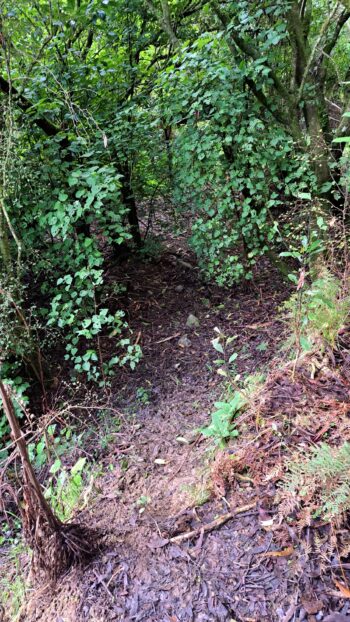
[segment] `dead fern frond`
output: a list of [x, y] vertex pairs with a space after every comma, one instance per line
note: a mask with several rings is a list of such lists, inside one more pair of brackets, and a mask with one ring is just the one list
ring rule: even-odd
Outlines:
[[313, 519], [320, 515], [327, 520], [338, 521], [342, 522], [344, 515], [350, 508], [350, 485], [349, 481], [350, 463], [350, 444], [346, 442], [337, 449], [324, 443], [317, 447], [310, 450], [308, 455], [297, 456], [287, 464], [287, 469], [283, 481], [280, 493], [282, 502], [292, 496], [297, 497], [302, 507], [310, 509], [313, 505]]

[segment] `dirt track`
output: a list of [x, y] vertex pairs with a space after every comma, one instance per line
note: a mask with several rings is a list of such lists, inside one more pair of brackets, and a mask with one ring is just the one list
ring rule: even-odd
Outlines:
[[[126, 307], [129, 322], [143, 348], [144, 358], [134, 373], [123, 372], [114, 386], [114, 406], [124, 413], [122, 428], [104, 461], [106, 474], [98, 483], [96, 494], [80, 519], [104, 534], [101, 554], [84, 570], [73, 570], [61, 580], [53, 595], [51, 589], [35, 592], [21, 618], [22, 622], [105, 622], [109, 621], [182, 622], [272, 622], [296, 620], [322, 620], [330, 608], [329, 593], [322, 602], [322, 589], [315, 591], [315, 582], [310, 568], [300, 568], [300, 556], [289, 555], [271, 556], [271, 552], [288, 548], [290, 542], [263, 528], [274, 494], [273, 486], [261, 496], [261, 491], [250, 483], [242, 483], [222, 499], [208, 492], [208, 474], [213, 457], [209, 442], [195, 432], [208, 418], [213, 403], [223, 389], [213, 361], [217, 355], [211, 346], [215, 325], [228, 335], [237, 335], [234, 348], [239, 353], [237, 371], [242, 374], [266, 369], [282, 335], [283, 326], [276, 316], [277, 308], [288, 292], [268, 266], [263, 266], [253, 285], [224, 292], [201, 283], [195, 266], [187, 267], [168, 252], [157, 261], [135, 265], [131, 260], [111, 271], [108, 278], [119, 281], [121, 273], [128, 284]], [[234, 508], [240, 500], [245, 503], [257, 501], [257, 506], [207, 534], [200, 531], [200, 527]], [[180, 544], [169, 542], [170, 537], [198, 528], [198, 536]], [[185, 328], [190, 312], [198, 318], [199, 326], [194, 329]], [[178, 341], [185, 335], [190, 341], [182, 348]], [[187, 264], [193, 263], [192, 256], [184, 256]], [[338, 611], [345, 605], [338, 597]]]

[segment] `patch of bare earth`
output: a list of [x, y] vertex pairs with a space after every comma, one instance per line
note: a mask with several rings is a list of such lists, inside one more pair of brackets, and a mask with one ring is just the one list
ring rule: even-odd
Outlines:
[[[265, 402], [242, 419], [237, 452], [245, 461], [237, 477], [222, 466], [215, 471], [219, 460], [225, 460], [225, 454], [214, 461], [209, 445], [196, 431], [208, 418], [213, 402], [220, 393], [220, 380], [212, 363], [216, 356], [210, 344], [216, 325], [227, 335], [237, 335], [238, 371], [251, 373], [267, 366], [282, 336], [283, 326], [276, 316], [277, 308], [288, 292], [268, 265], [262, 265], [253, 285], [225, 292], [201, 282], [192, 256], [168, 251], [159, 260], [137, 265], [130, 260], [110, 271], [109, 280], [128, 282], [125, 304], [129, 322], [143, 350], [144, 358], [134, 373], [122, 372], [114, 386], [114, 405], [124, 414], [122, 427], [104, 462], [105, 475], [99, 479], [88, 509], [82, 512], [80, 519], [101, 533], [101, 552], [86, 568], [72, 570], [55, 585], [33, 589], [19, 619], [25, 622], [105, 622], [109, 621], [186, 622], [266, 622], [298, 620], [320, 621], [332, 609], [339, 611], [346, 604], [327, 579], [323, 585], [320, 569], [310, 556], [306, 559], [296, 534], [296, 527], [279, 524], [275, 504], [277, 473], [266, 480], [273, 467], [279, 467], [284, 449], [280, 432], [289, 426], [286, 443], [304, 442], [306, 434], [297, 404], [305, 406], [309, 397], [305, 374], [295, 382], [275, 371]], [[349, 398], [344, 382], [336, 395], [322, 383], [314, 407], [333, 399], [345, 403]], [[243, 505], [249, 505], [248, 509], [208, 531], [204, 526]], [[190, 312], [199, 319], [198, 327], [187, 329], [186, 321]], [[196, 529], [196, 535], [180, 542], [171, 539]], [[311, 438], [322, 431], [318, 425], [308, 433]], [[141, 389], [139, 399], [135, 401], [135, 389]], [[213, 482], [208, 500], [208, 480]], [[269, 425], [260, 425], [263, 417]]]

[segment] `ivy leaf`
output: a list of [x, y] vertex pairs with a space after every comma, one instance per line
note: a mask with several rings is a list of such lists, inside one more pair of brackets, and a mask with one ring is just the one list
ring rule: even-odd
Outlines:
[[295, 194], [296, 197], [303, 200], [312, 200], [312, 198], [311, 193], [305, 192], [299, 192]]

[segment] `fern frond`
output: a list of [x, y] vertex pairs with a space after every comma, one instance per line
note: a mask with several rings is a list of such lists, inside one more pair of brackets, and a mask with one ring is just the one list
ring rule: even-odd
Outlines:
[[314, 516], [321, 515], [328, 520], [336, 519], [350, 509], [350, 444], [346, 442], [337, 449], [324, 443], [317, 447], [310, 450], [309, 456], [302, 456], [300, 460], [295, 459], [287, 465], [287, 471], [284, 476], [282, 487], [282, 501], [295, 497], [307, 508], [311, 505], [311, 501], [316, 504]]

